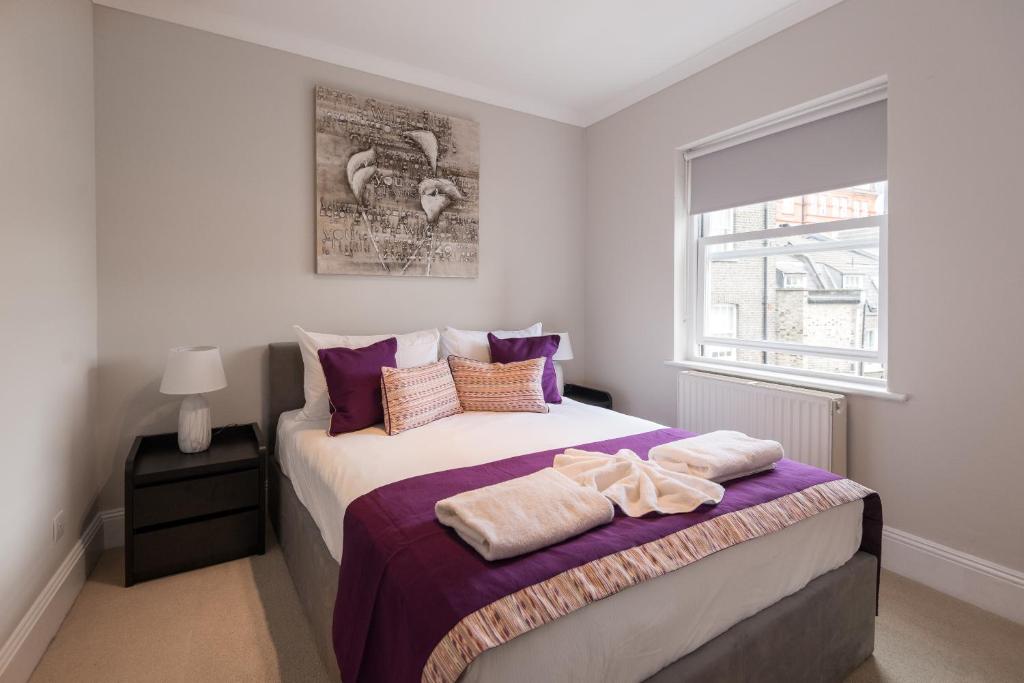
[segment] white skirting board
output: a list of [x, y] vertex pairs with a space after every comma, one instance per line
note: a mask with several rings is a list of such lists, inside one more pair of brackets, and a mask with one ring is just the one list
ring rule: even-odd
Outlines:
[[[1024, 623], [1024, 573], [979, 558], [890, 527], [885, 527], [883, 534], [883, 564], [885, 568], [1018, 623]], [[0, 683], [22, 683], [27, 680], [73, 604], [86, 579], [89, 568], [88, 558], [97, 556], [99, 550], [124, 545], [124, 509], [119, 508], [98, 513], [0, 651]]]
[[104, 548], [108, 549], [112, 548], [124, 546], [124, 525], [125, 519], [124, 512], [124, 508], [117, 508], [98, 513], [103, 520], [104, 542]]
[[1024, 624], [1024, 573], [954, 549], [891, 527], [885, 527], [883, 531], [882, 562], [884, 568], [1018, 623]]
[[0, 683], [20, 683], [27, 681], [73, 604], [85, 582], [93, 563], [105, 546], [106, 540], [105, 530], [106, 524], [102, 514], [98, 514], [90, 523], [81, 537], [75, 544], [0, 651]]

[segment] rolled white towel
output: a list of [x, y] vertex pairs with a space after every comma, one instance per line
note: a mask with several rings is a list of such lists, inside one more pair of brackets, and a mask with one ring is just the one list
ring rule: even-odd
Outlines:
[[774, 464], [784, 456], [782, 445], [775, 441], [756, 439], [740, 432], [723, 430], [709, 433], [660, 445], [650, 450], [649, 458], [664, 468], [718, 482], [722, 482], [774, 468]]
[[454, 529], [460, 537], [487, 560], [498, 560], [531, 552], [578, 535], [596, 526], [610, 522], [614, 516], [614, 508], [609, 500], [594, 490], [583, 487], [551, 468], [546, 468], [535, 473], [453, 496], [435, 503], [435, 513], [441, 523]]
[[668, 514], [689, 512], [706, 503], [718, 504], [724, 495], [724, 489], [718, 484], [696, 477], [668, 470], [641, 459], [632, 451], [624, 449], [614, 455], [573, 449], [569, 449], [555, 457], [553, 466], [556, 470], [578, 483], [600, 492], [617, 505], [629, 516], [638, 517], [654, 511]]

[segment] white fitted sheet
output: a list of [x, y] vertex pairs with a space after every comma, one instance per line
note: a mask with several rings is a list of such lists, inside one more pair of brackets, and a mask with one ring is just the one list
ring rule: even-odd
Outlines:
[[[863, 501], [855, 501], [825, 512], [769, 536], [741, 543], [700, 561], [597, 602], [480, 655], [462, 677], [463, 681], [557, 680], [562, 681], [627, 681], [644, 679], [743, 620], [804, 587], [809, 581], [847, 562], [860, 545]], [[567, 400], [547, 414], [474, 412], [453, 416], [389, 438], [379, 426], [336, 437], [326, 436], [327, 421], [302, 421], [295, 410], [281, 414], [276, 454], [297, 495], [314, 519], [333, 558], [340, 561], [344, 510], [352, 500], [384, 484], [426, 473], [488, 462], [512, 456], [655, 430], [663, 425]]]

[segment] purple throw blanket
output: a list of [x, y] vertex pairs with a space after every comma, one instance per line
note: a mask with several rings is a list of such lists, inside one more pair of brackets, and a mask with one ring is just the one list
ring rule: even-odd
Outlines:
[[[619, 513], [611, 523], [551, 547], [496, 563], [485, 560], [435, 519], [434, 504], [443, 498], [531, 473], [551, 465], [555, 455], [564, 451], [565, 447], [474, 466], [428, 474], [385, 485], [353, 501], [345, 514], [343, 549], [332, 639], [344, 683], [363, 681], [419, 681], [434, 649], [463, 618], [505, 597], [587, 563], [659, 539], [725, 514], [756, 506], [842, 477], [786, 459], [772, 471], [726, 483], [726, 497], [716, 506], [702, 506], [692, 513], [631, 518]], [[659, 430], [575, 447], [610, 453], [626, 447], [646, 459], [649, 448], [694, 434], [674, 429]], [[876, 493], [865, 497], [864, 534], [861, 549], [880, 557], [881, 509]]]

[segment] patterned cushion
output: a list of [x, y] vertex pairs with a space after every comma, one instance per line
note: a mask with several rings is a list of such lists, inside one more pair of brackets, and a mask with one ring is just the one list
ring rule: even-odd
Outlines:
[[428, 364], [412, 368], [398, 369], [387, 367], [381, 369], [382, 402], [384, 411], [385, 429], [390, 436], [430, 423], [438, 419], [463, 412], [448, 363], [444, 360]]
[[456, 356], [449, 356], [448, 360], [463, 411], [535, 412], [545, 413], [549, 410], [544, 398], [542, 379], [546, 361], [544, 357], [512, 363], [486, 363]]

